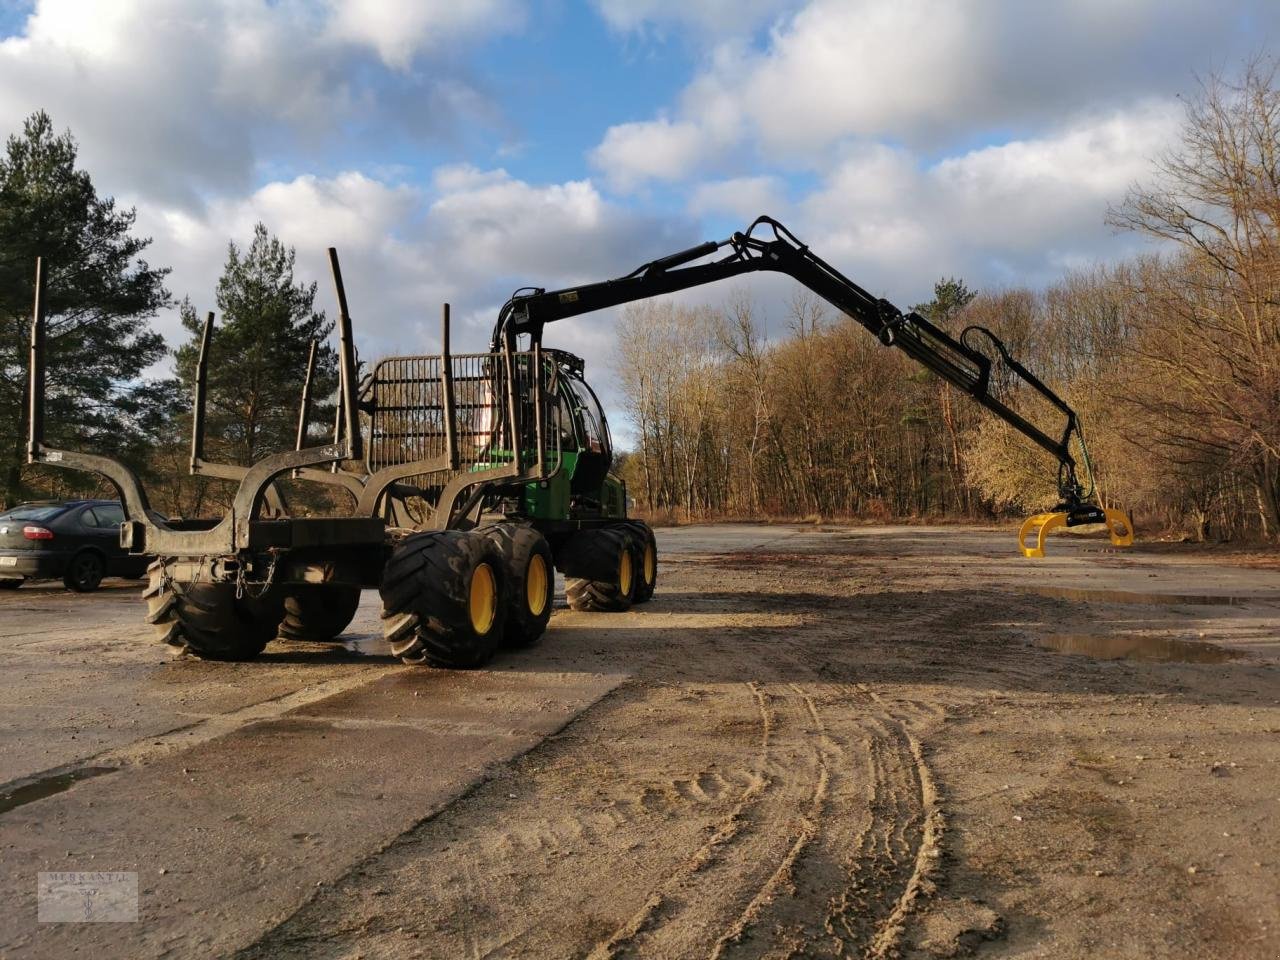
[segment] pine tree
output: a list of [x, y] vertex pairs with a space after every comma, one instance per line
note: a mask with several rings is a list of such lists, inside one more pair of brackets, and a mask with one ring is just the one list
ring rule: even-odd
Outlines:
[[[163, 340], [147, 323], [170, 299], [162, 283], [169, 270], [152, 268], [140, 256], [151, 240], [132, 236], [136, 211], [117, 209], [113, 198], [98, 196], [88, 172], [76, 168], [77, 145], [70, 133], [56, 134], [49, 116], [41, 110], [27, 119], [21, 134], [10, 137], [0, 158], [0, 497], [7, 505], [29, 493], [22, 467], [25, 458], [27, 354], [36, 256], [44, 256], [47, 274], [47, 436], [51, 443], [117, 455], [138, 464], [155, 416], [148, 403], [156, 385], [141, 381], [142, 373], [166, 354]], [[86, 477], [82, 482], [92, 487], [97, 481]]]
[[[964, 463], [961, 437], [967, 426], [973, 422], [976, 412], [968, 407], [954, 388], [935, 376], [921, 371], [919, 383], [923, 389], [917, 396], [916, 417], [926, 434], [930, 436], [926, 449], [935, 448], [942, 474], [946, 481], [937, 491], [939, 506], [944, 511], [958, 508], [966, 513], [971, 513], [973, 507], [970, 491], [964, 480]], [[961, 279], [941, 278], [935, 283], [933, 300], [912, 306], [913, 310], [941, 329], [957, 338], [960, 334], [955, 320], [977, 295]], [[935, 411], [940, 414], [941, 431], [935, 423]]]
[[[334, 325], [313, 308], [317, 287], [294, 282], [295, 250], [285, 246], [259, 222], [247, 251], [230, 242], [226, 264], [216, 292], [217, 318], [208, 365], [207, 457], [248, 464], [267, 454], [293, 448], [299, 399], [312, 339], [320, 340], [313, 396], [323, 399], [337, 388], [336, 352], [325, 342]], [[193, 338], [177, 352], [179, 375], [185, 383], [192, 384], [204, 319], [188, 298], [181, 305], [181, 321]], [[315, 408], [313, 423], [321, 423], [326, 414], [323, 403]]]
[[934, 284], [934, 298], [926, 303], [916, 304], [912, 308], [915, 312], [919, 313], [936, 326], [948, 330], [951, 319], [955, 316], [975, 298], [976, 292], [969, 289], [962, 279], [951, 278], [941, 278]]

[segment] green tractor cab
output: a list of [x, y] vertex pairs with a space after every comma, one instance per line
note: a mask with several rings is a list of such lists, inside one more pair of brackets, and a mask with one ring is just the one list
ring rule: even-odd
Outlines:
[[620, 519], [626, 516], [626, 485], [609, 471], [613, 461], [612, 441], [606, 417], [597, 396], [584, 377], [584, 365], [581, 359], [566, 351], [546, 350], [545, 357], [556, 368], [553, 422], [561, 457], [561, 468], [549, 477], [530, 483], [525, 487], [522, 510], [528, 517], [544, 521], [586, 519]]

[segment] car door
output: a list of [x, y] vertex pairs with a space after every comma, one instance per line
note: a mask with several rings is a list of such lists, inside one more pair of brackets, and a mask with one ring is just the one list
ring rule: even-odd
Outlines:
[[109, 569], [112, 574], [123, 577], [135, 578], [141, 576], [146, 566], [146, 558], [130, 556], [120, 545], [120, 525], [126, 518], [122, 506], [117, 503], [96, 504], [93, 508], [99, 533], [103, 538], [102, 547], [109, 560]]
[[121, 559], [125, 556], [119, 545], [119, 524], [123, 519], [123, 513], [118, 506], [110, 504], [96, 504], [82, 510], [76, 518], [86, 545], [90, 545], [107, 557], [107, 575], [121, 575]]
[[82, 548], [98, 545], [97, 531], [94, 526], [95, 520], [89, 507], [76, 508], [72, 506], [49, 525], [55, 534], [53, 542], [64, 564]]

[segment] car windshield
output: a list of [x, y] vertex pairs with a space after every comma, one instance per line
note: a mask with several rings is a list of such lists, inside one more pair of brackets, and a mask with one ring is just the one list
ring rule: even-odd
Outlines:
[[0, 520], [46, 521], [55, 517], [67, 508], [63, 505], [23, 505], [0, 514]]

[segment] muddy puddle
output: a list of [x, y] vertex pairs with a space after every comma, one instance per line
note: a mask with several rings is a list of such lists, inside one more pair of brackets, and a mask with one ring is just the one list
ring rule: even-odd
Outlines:
[[1212, 605], [1237, 606], [1254, 602], [1280, 598], [1252, 597], [1242, 597], [1218, 595], [1177, 594], [1067, 587], [1026, 586], [1017, 588], [1022, 592], [1058, 599], [1126, 604], [1149, 605]]
[[68, 789], [77, 782], [117, 771], [118, 767], [90, 766], [60, 774], [48, 776], [0, 794], [0, 815], [23, 805], [55, 795]]
[[1152, 663], [1224, 663], [1238, 659], [1242, 653], [1208, 643], [1139, 635], [1093, 634], [1064, 634], [1039, 637], [1033, 641], [1037, 647], [1059, 653], [1081, 655], [1100, 660], [1124, 660]]

